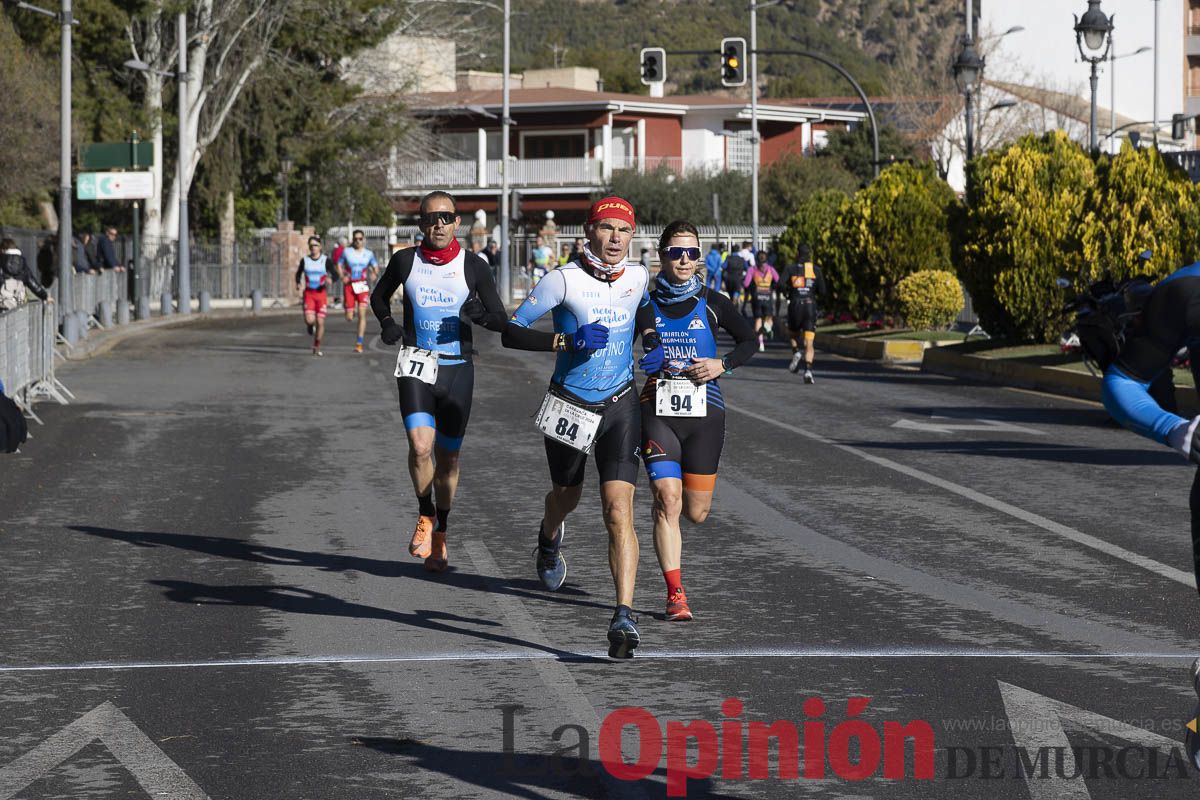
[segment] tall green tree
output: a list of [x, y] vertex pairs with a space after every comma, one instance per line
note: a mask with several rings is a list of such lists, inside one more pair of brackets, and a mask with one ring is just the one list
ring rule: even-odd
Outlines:
[[[986, 153], [968, 165], [968, 209], [958, 274], [970, 293], [981, 323], [992, 335], [1024, 340], [1054, 341], [1064, 325], [1060, 312], [1067, 296], [1056, 284], [1056, 277], [1085, 274], [1085, 263], [1079, 244], [1079, 231], [1085, 220], [1089, 195], [1093, 192], [1096, 168], [1092, 159], [1060, 130], [1041, 137], [1026, 136], [1007, 148]], [[1110, 208], [1106, 213], [1119, 214], [1120, 208]]]
[[822, 239], [821, 247], [826, 256], [824, 267], [835, 297], [841, 292], [845, 308], [860, 315], [898, 312], [899, 304], [895, 287], [905, 276], [924, 269], [952, 270], [949, 222], [957, 200], [949, 186], [936, 175], [932, 165], [917, 166], [898, 164], [887, 169], [868, 187], [859, 191], [840, 211], [835, 222]]

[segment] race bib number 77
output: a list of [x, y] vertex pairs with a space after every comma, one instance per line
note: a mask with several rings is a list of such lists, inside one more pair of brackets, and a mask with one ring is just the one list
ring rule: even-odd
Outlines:
[[404, 346], [399, 350], [394, 376], [398, 378], [411, 377], [431, 385], [436, 383], [438, 368], [438, 359], [437, 354], [430, 351], [408, 346]]

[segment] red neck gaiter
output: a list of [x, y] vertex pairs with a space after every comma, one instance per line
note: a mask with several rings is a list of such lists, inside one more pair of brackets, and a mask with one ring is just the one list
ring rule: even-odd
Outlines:
[[456, 239], [452, 239], [449, 245], [443, 249], [437, 250], [432, 249], [423, 241], [420, 247], [421, 255], [424, 260], [435, 265], [441, 266], [449, 263], [455, 259], [461, 250], [461, 246]]

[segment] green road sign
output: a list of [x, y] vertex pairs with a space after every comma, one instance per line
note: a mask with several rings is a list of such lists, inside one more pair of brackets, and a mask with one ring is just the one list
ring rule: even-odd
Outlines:
[[153, 174], [149, 172], [92, 172], [77, 174], [76, 195], [78, 200], [120, 200], [143, 199], [151, 197], [153, 193]]
[[149, 142], [118, 142], [116, 143], [102, 143], [83, 145], [80, 150], [80, 168], [90, 170], [121, 169], [141, 169], [153, 166], [153, 144]]

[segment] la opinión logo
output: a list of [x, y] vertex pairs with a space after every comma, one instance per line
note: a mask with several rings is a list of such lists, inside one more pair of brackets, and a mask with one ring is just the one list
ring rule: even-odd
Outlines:
[[[813, 697], [803, 703], [805, 718], [799, 725], [791, 720], [760, 721], [743, 719], [745, 708], [741, 700], [729, 697], [721, 704], [719, 720], [661, 721], [644, 707], [622, 707], [614, 710], [602, 720], [598, 736], [599, 763], [612, 777], [626, 781], [641, 781], [665, 766], [667, 797], [687, 797], [688, 781], [717, 777], [727, 780], [766, 780], [771, 778], [771, 753], [775, 753], [777, 780], [824, 779], [830, 773], [847, 781], [861, 781], [880, 775], [888, 779], [933, 779], [935, 775], [935, 736], [927, 720], [887, 721], [877, 726], [862, 717], [872, 699], [854, 696], [846, 701], [846, 719], [834, 725], [825, 720], [827, 707], [824, 699]], [[563, 770], [562, 754], [572, 753], [581, 765], [577, 772], [590, 772], [592, 756], [588, 731], [580, 725], [561, 725], [552, 732], [552, 740], [560, 745], [549, 761]], [[524, 707], [514, 704], [498, 706], [503, 715], [503, 747], [510, 764], [515, 753], [515, 714]], [[626, 762], [622, 752], [622, 739], [627, 733], [636, 740], [637, 759]], [[575, 737], [574, 745], [562, 746], [570, 733]]]

